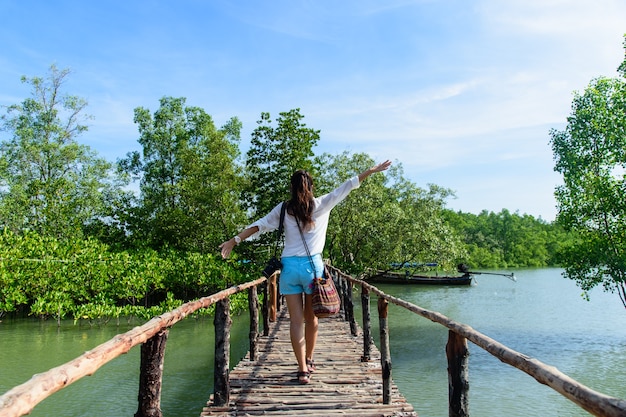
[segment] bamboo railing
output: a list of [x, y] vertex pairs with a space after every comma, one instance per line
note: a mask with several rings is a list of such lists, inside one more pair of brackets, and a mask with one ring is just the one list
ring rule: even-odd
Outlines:
[[[335, 280], [343, 283], [339, 285], [346, 311], [352, 309], [352, 284], [361, 286], [361, 298], [363, 310], [363, 331], [364, 349], [363, 360], [369, 360], [369, 347], [372, 343], [370, 333], [370, 304], [369, 293], [378, 294], [378, 309], [381, 338], [381, 361], [383, 373], [383, 402], [388, 403], [390, 397], [391, 375], [391, 361], [389, 353], [388, 310], [388, 303], [392, 303], [448, 328], [449, 336], [446, 351], [448, 363], [449, 397], [449, 417], [469, 417], [468, 349], [467, 344], [468, 340], [486, 351], [501, 361], [526, 373], [542, 384], [546, 385], [595, 416], [608, 417], [626, 417], [626, 401], [597, 392], [571, 378], [554, 367], [515, 351], [464, 324], [456, 322], [437, 312], [430, 311], [405, 301], [386, 294], [374, 286], [346, 274], [334, 267], [328, 266], [329, 271]], [[354, 321], [353, 312], [345, 312], [346, 320]]]

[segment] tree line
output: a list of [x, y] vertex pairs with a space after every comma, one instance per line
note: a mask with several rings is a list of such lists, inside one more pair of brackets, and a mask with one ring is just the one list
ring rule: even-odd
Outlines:
[[502, 209], [499, 213], [489, 212], [485, 210], [478, 214], [444, 211], [444, 217], [454, 230], [459, 233], [467, 251], [467, 262], [474, 267], [483, 268], [509, 268], [559, 266], [561, 262], [560, 255], [564, 248], [571, 244], [572, 235], [557, 223], [547, 222], [527, 214], [512, 213], [506, 209]]
[[[46, 77], [21, 78], [32, 87], [32, 95], [20, 103], [3, 107], [0, 151], [0, 314], [29, 314], [41, 317], [88, 319], [145, 316], [258, 276], [271, 251], [273, 234], [243, 243], [232, 261], [218, 258], [217, 245], [289, 197], [288, 180], [294, 169], [308, 169], [314, 176], [317, 195], [328, 192], [350, 177], [376, 163], [365, 153], [314, 154], [314, 149], [320, 139], [320, 131], [307, 126], [299, 109], [282, 112], [274, 120], [269, 113], [261, 113], [245, 156], [240, 151], [241, 122], [234, 116], [219, 128], [204, 109], [188, 105], [185, 98], [163, 97], [154, 113], [142, 106], [133, 110], [140, 148], [113, 162], [107, 161], [77, 139], [88, 130], [87, 101], [64, 92], [62, 87], [71, 71], [52, 66]], [[463, 262], [474, 268], [501, 268], [556, 265], [559, 247], [570, 238], [558, 225], [510, 212], [470, 214], [448, 210], [445, 203], [454, 191], [430, 184], [426, 190], [407, 179], [399, 162], [384, 175], [375, 177], [333, 210], [324, 257], [343, 270], [358, 275], [370, 268], [387, 268], [391, 262], [436, 262], [446, 271]]]

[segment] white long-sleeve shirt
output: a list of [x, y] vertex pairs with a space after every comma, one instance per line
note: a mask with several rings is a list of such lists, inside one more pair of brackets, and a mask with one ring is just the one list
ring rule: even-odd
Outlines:
[[[354, 189], [359, 188], [360, 184], [358, 176], [355, 176], [347, 181], [331, 192], [314, 199], [314, 208], [312, 216], [315, 223], [309, 230], [302, 230], [311, 255], [321, 254], [324, 248], [326, 237], [326, 233], [331, 209], [344, 199]], [[282, 257], [297, 256], [307, 256], [306, 250], [303, 244], [295, 217], [286, 213], [283, 226], [285, 239]], [[275, 207], [264, 217], [251, 224], [249, 227], [255, 226], [259, 227], [259, 233], [263, 233], [270, 232], [278, 228], [280, 219], [281, 203]]]

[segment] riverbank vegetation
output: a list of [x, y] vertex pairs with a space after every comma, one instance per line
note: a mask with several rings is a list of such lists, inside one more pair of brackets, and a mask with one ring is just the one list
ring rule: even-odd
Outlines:
[[508, 268], [559, 266], [558, 255], [562, 248], [570, 243], [571, 237], [560, 225], [542, 220], [526, 214], [512, 213], [504, 209], [498, 213], [483, 211], [478, 214], [444, 211], [443, 216], [455, 232], [459, 234], [467, 252], [466, 263], [475, 268]]
[[12, 313], [17, 316], [31, 315], [36, 317], [62, 319], [67, 317], [92, 322], [129, 320], [134, 317], [145, 319], [180, 306], [184, 301], [199, 298], [231, 285], [235, 282], [247, 280], [242, 270], [224, 262], [217, 262], [214, 255], [166, 250], [159, 252], [147, 248], [129, 251], [113, 251], [106, 245], [92, 238], [61, 241], [29, 232], [18, 235], [5, 229], [0, 235], [0, 314]]
[[[345, 180], [376, 163], [365, 153], [314, 154], [321, 132], [306, 126], [299, 108], [282, 113], [275, 119], [262, 112], [245, 157], [239, 149], [241, 124], [235, 116], [219, 128], [203, 109], [187, 105], [185, 98], [163, 97], [156, 112], [139, 106], [134, 112], [140, 151], [131, 152], [113, 163], [105, 160], [77, 139], [87, 131], [86, 101], [63, 93], [62, 86], [70, 72], [52, 66], [47, 78], [23, 78], [33, 89], [32, 97], [6, 108], [1, 120], [3, 135], [0, 148], [0, 314], [27, 315], [45, 318], [106, 321], [134, 317], [147, 318], [191, 300], [257, 277], [272, 252], [273, 234], [242, 243], [233, 260], [225, 261], [218, 256], [217, 246], [277, 204], [289, 198], [288, 179], [292, 171], [300, 167], [312, 171], [318, 195], [330, 191]], [[570, 238], [559, 226], [530, 216], [507, 212], [473, 214], [450, 211], [445, 203], [455, 192], [433, 184], [424, 189], [405, 178], [401, 164], [396, 162], [386, 174], [374, 176], [333, 211], [324, 257], [343, 270], [357, 275], [369, 268], [387, 268], [391, 262], [436, 262], [442, 270], [453, 270], [459, 262], [478, 268], [538, 267], [555, 265], [560, 246]]]
[[[555, 158], [555, 170], [563, 176], [563, 185], [558, 187], [555, 194], [559, 211], [558, 222], [577, 236], [560, 257], [566, 276], [575, 281], [585, 292], [599, 285], [608, 291], [617, 293], [622, 303], [626, 308], [626, 202], [624, 196], [626, 182], [626, 58], [618, 69], [619, 77], [599, 77], [591, 81], [583, 93], [575, 93], [565, 130], [550, 130], [551, 144]], [[626, 35], [623, 46], [626, 51]]]

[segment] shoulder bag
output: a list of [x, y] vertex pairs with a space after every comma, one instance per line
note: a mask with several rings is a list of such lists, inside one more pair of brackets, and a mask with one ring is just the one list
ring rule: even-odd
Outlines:
[[314, 314], [319, 318], [325, 318], [334, 316], [338, 314], [340, 310], [340, 299], [333, 280], [328, 271], [325, 264], [321, 276], [317, 278], [317, 272], [301, 228], [298, 219], [296, 218], [297, 223], [305, 249], [309, 258], [314, 275], [312, 301], [312, 306]]

